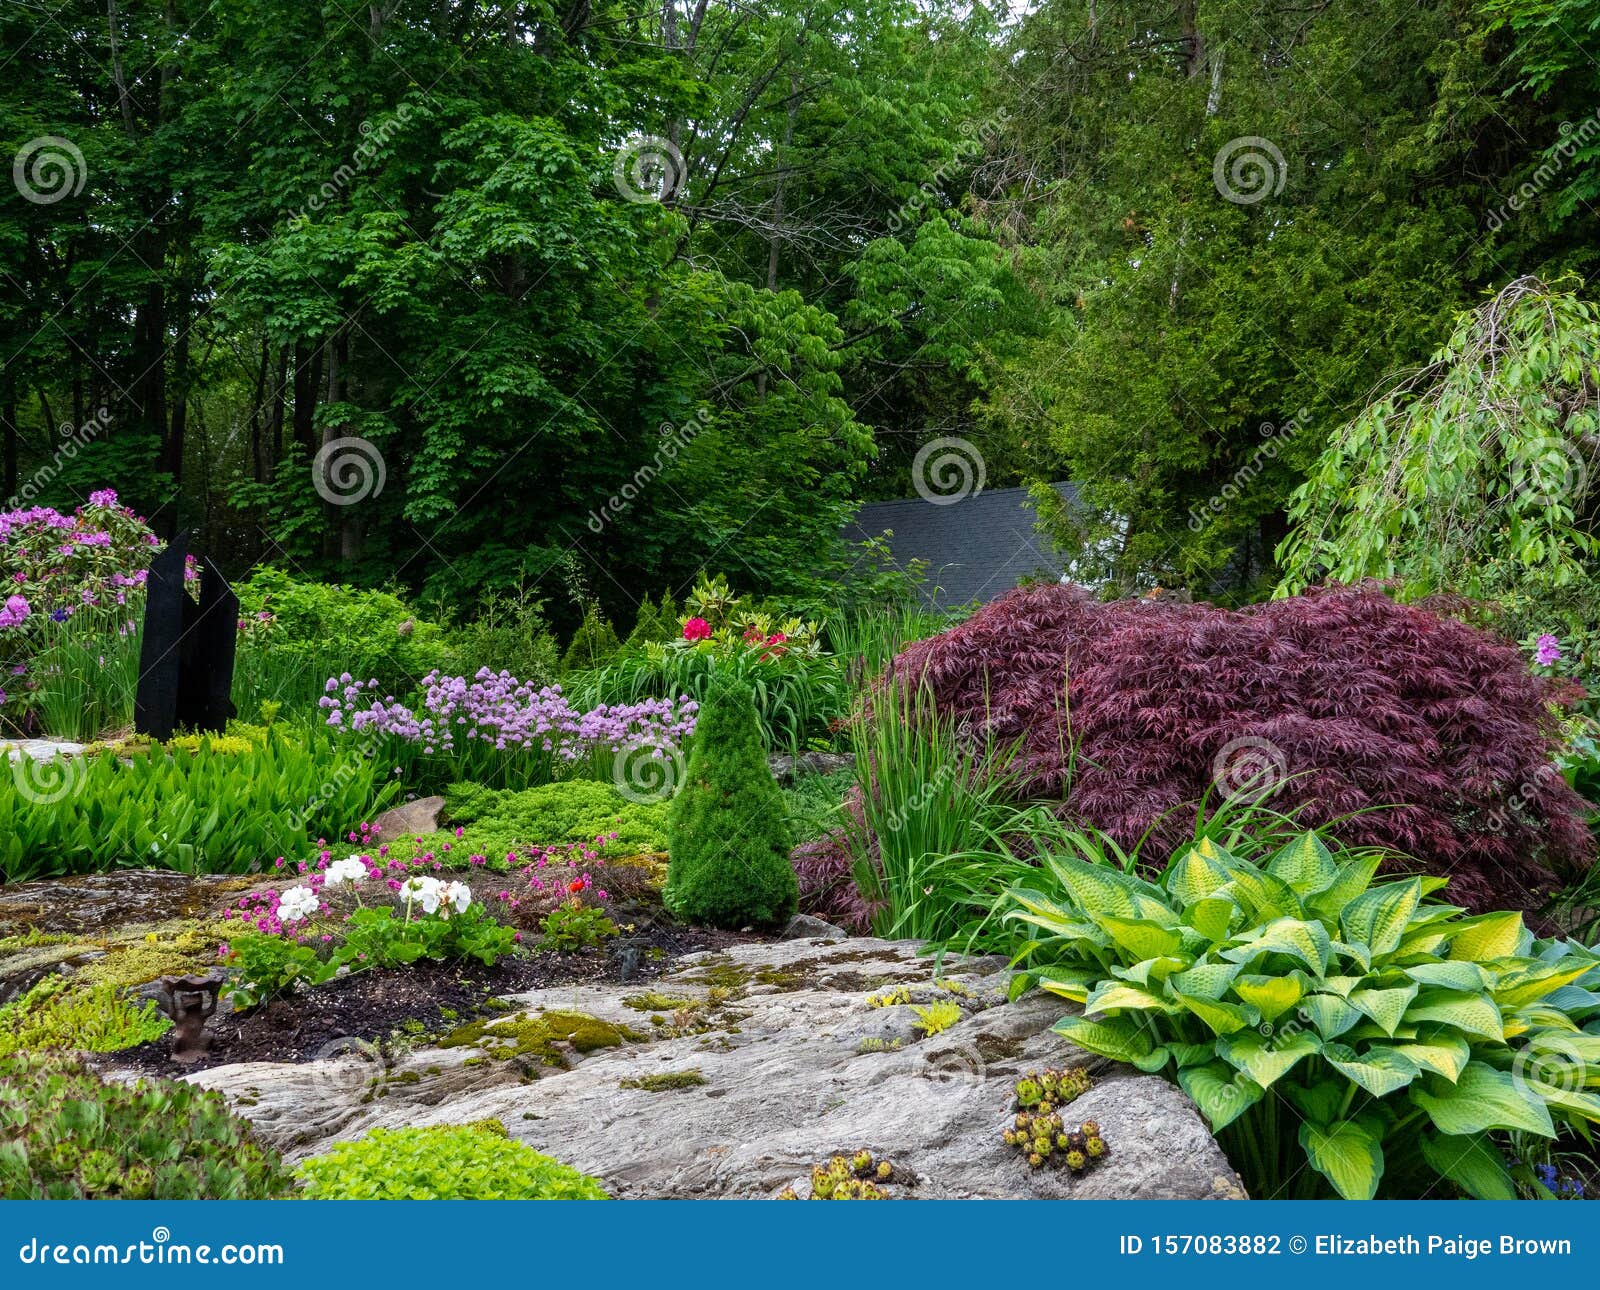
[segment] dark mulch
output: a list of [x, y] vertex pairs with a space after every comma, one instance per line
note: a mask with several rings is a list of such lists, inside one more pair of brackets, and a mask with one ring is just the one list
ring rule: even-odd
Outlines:
[[170, 1061], [171, 1033], [147, 1044], [102, 1056], [106, 1066], [166, 1076], [244, 1061], [303, 1062], [342, 1051], [352, 1041], [382, 1042], [408, 1023], [420, 1023], [426, 1033], [438, 1033], [491, 1011], [485, 1004], [494, 997], [564, 984], [648, 982], [670, 968], [675, 957], [761, 939], [747, 935], [662, 925], [602, 949], [567, 953], [539, 952], [507, 958], [491, 968], [474, 963], [419, 963], [408, 967], [360, 972], [235, 1015], [218, 1014], [206, 1027], [211, 1042], [204, 1060], [181, 1067]]

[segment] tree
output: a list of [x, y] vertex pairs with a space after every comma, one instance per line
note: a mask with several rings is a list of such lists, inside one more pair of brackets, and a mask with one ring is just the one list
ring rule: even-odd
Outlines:
[[769, 768], [752, 695], [741, 685], [726, 681], [712, 690], [698, 718], [684, 784], [673, 800], [668, 819], [669, 865], [663, 897], [669, 911], [691, 921], [733, 929], [749, 925], [769, 928], [784, 923], [797, 908], [798, 884], [789, 857], [792, 845], [782, 794]]

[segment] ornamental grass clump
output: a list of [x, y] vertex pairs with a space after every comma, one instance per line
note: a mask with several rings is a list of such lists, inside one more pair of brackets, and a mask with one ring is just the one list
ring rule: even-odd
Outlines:
[[788, 858], [792, 843], [781, 792], [768, 766], [751, 694], [741, 686], [729, 684], [714, 689], [701, 715], [683, 786], [673, 801], [668, 820], [669, 864], [663, 899], [670, 912], [689, 921], [734, 929], [748, 925], [770, 927], [782, 924], [795, 912], [799, 888]]
[[1222, 796], [1268, 795], [1271, 807], [1356, 845], [1380, 846], [1451, 878], [1453, 896], [1474, 911], [1541, 908], [1558, 886], [1589, 867], [1596, 853], [1586, 806], [1551, 764], [1560, 742], [1556, 682], [1532, 674], [1515, 645], [1425, 607], [1398, 604], [1375, 587], [1328, 589], [1235, 610], [1165, 601], [1098, 602], [1075, 588], [1051, 585], [1011, 591], [953, 630], [909, 647], [893, 663], [897, 684], [927, 686], [940, 718], [970, 727], [1018, 753], [1008, 767], [1018, 798], [1053, 800], [1066, 823], [1101, 830], [1128, 849], [1149, 831], [1162, 854], [1181, 843], [1189, 805]]
[[1055, 1031], [1091, 1052], [1174, 1078], [1196, 1103], [1254, 1196], [1422, 1197], [1452, 1188], [1475, 1198], [1511, 1199], [1517, 1192], [1508, 1135], [1553, 1141], [1568, 1131], [1586, 1138], [1600, 1109], [1600, 1034], [1578, 1029], [1599, 1012], [1600, 955], [1565, 944], [1537, 947], [1515, 911], [1466, 916], [1460, 907], [1426, 899], [1446, 882], [1429, 876], [1374, 883], [1383, 855], [1373, 850], [1332, 849], [1314, 832], [1304, 832], [1252, 862], [1206, 838], [1179, 849], [1154, 879], [1078, 858], [1101, 853], [1091, 837], [1042, 856], [1040, 867], [1006, 894], [1003, 917], [1020, 928], [1022, 985], [1037, 985], [1081, 1005], [1082, 1013], [1061, 1018]]

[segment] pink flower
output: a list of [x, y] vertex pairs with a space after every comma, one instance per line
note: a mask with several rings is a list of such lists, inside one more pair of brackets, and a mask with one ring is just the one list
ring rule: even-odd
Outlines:
[[1541, 666], [1550, 666], [1561, 660], [1562, 655], [1558, 638], [1551, 634], [1545, 633], [1539, 636], [1536, 643], [1535, 662]]
[[709, 624], [705, 619], [698, 617], [692, 617], [684, 623], [682, 634], [684, 639], [690, 641], [697, 641], [707, 639], [711, 636], [711, 629]]

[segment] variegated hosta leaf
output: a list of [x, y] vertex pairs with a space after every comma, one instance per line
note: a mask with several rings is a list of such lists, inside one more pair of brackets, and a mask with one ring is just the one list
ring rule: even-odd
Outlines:
[[1263, 1097], [1265, 1091], [1246, 1075], [1221, 1060], [1182, 1068], [1177, 1075], [1180, 1085], [1207, 1120], [1213, 1133], [1217, 1133]]
[[1334, 994], [1346, 999], [1352, 990], [1363, 985], [1367, 979], [1363, 976], [1349, 976], [1340, 975], [1323, 977], [1317, 984], [1320, 991], [1326, 993]]
[[1235, 902], [1226, 897], [1206, 897], [1187, 907], [1185, 913], [1186, 923], [1214, 943], [1226, 940], [1241, 911]]
[[1226, 1061], [1247, 1074], [1260, 1086], [1267, 1088], [1304, 1058], [1314, 1055], [1322, 1048], [1320, 1040], [1310, 1031], [1303, 1030], [1267, 1035], [1251, 1030], [1229, 1034], [1218, 1040], [1216, 1050]]
[[1046, 865], [1080, 909], [1100, 915], [1107, 914], [1127, 918], [1139, 917], [1134, 898], [1136, 893], [1159, 905], [1161, 892], [1139, 879], [1120, 871], [1090, 864], [1072, 857], [1047, 854]]
[[1583, 976], [1589, 969], [1589, 965], [1580, 963], [1543, 965], [1502, 973], [1491, 990], [1494, 998], [1501, 1007], [1515, 1009], [1535, 1002]]
[[1170, 979], [1172, 986], [1188, 995], [1214, 1000], [1222, 998], [1240, 972], [1239, 965], [1231, 963], [1201, 963], [1173, 975]]
[[1375, 958], [1390, 954], [1399, 946], [1409, 927], [1412, 916], [1421, 900], [1421, 885], [1415, 878], [1407, 881], [1383, 884], [1369, 889], [1348, 903], [1340, 915], [1340, 924], [1344, 932], [1343, 940], [1368, 946]]
[[1324, 1040], [1330, 1040], [1342, 1035], [1361, 1020], [1362, 1014], [1345, 1000], [1331, 994], [1315, 993], [1307, 995], [1301, 1002], [1300, 1011], [1315, 1028]]
[[1525, 932], [1521, 914], [1514, 912], [1498, 912], [1465, 919], [1451, 925], [1448, 958], [1480, 963], [1517, 954]]
[[1260, 1013], [1248, 1005], [1230, 1003], [1184, 994], [1176, 988], [1174, 983], [1171, 988], [1175, 998], [1204, 1023], [1216, 1034], [1223, 1035], [1257, 1024], [1260, 1020]]
[[1125, 968], [1113, 967], [1111, 971], [1113, 976], [1144, 986], [1150, 986], [1163, 981], [1175, 973], [1192, 967], [1193, 957], [1178, 955], [1145, 960]]
[[1080, 1004], [1085, 1002], [1098, 977], [1098, 973], [1063, 969], [1051, 969], [1048, 975], [1040, 974], [1037, 983], [1040, 988]]
[[1442, 1081], [1416, 1085], [1410, 1093], [1411, 1100], [1426, 1111], [1436, 1127], [1444, 1134], [1471, 1134], [1492, 1130], [1521, 1130], [1547, 1137], [1554, 1137], [1554, 1127], [1544, 1100], [1523, 1081], [1478, 1061], [1470, 1061], [1453, 1085]]
[[1359, 1054], [1344, 1044], [1327, 1044], [1322, 1047], [1323, 1058], [1336, 1069], [1378, 1099], [1409, 1085], [1419, 1073], [1419, 1068], [1410, 1058], [1394, 1048], [1381, 1045], [1371, 1047]]
[[1600, 1098], [1594, 1094], [1534, 1079], [1528, 1081], [1528, 1086], [1552, 1107], [1558, 1107], [1573, 1116], [1592, 1123], [1600, 1123]]
[[1231, 880], [1234, 866], [1220, 859], [1214, 851], [1194, 846], [1187, 849], [1171, 864], [1166, 879], [1167, 891], [1186, 908], [1211, 896]]
[[1419, 993], [1405, 1014], [1407, 1020], [1413, 1022], [1432, 1021], [1453, 1027], [1467, 1034], [1496, 1041], [1504, 1041], [1504, 1027], [1499, 1009], [1484, 995], [1433, 988]]
[[1371, 988], [1354, 990], [1347, 996], [1350, 1003], [1373, 1020], [1391, 1037], [1395, 1034], [1408, 1006], [1418, 993], [1418, 986], [1413, 983], [1403, 987], [1376, 989]]
[[1513, 1200], [1517, 1198], [1516, 1190], [1503, 1156], [1487, 1134], [1444, 1136], [1429, 1132], [1420, 1136], [1422, 1157], [1437, 1173], [1455, 1183], [1471, 1198], [1483, 1200]]
[[1471, 1048], [1467, 1040], [1460, 1035], [1442, 1030], [1428, 1037], [1394, 1044], [1395, 1050], [1403, 1054], [1419, 1067], [1433, 1072], [1454, 1083], [1470, 1059]]
[[1267, 872], [1285, 882], [1303, 897], [1312, 896], [1325, 890], [1332, 885], [1339, 875], [1339, 866], [1325, 845], [1315, 833], [1309, 831], [1301, 834], [1281, 848], [1266, 865]]
[[1092, 990], [1084, 1002], [1085, 1014], [1106, 1014], [1125, 1009], [1130, 1010], [1153, 1011], [1168, 1015], [1182, 1010], [1173, 1002], [1139, 987], [1118, 981], [1103, 981]]
[[1274, 1021], [1298, 1003], [1305, 993], [1305, 977], [1298, 970], [1282, 976], [1240, 975], [1233, 981], [1233, 991], [1242, 1001], [1257, 1008], [1264, 1021]]
[[1253, 872], [1242, 868], [1236, 871], [1227, 891], [1253, 912], [1258, 922], [1287, 917], [1299, 918], [1304, 912], [1299, 896], [1285, 881], [1264, 872]]
[[1155, 1046], [1146, 1027], [1127, 1017], [1093, 1019], [1066, 1015], [1052, 1029], [1082, 1048], [1117, 1061], [1132, 1063], [1149, 1054]]
[[1096, 920], [1115, 943], [1137, 959], [1142, 960], [1171, 955], [1181, 947], [1182, 939], [1177, 930], [1150, 920], [1125, 918], [1104, 914]]
[[1408, 966], [1402, 969], [1406, 975], [1420, 984], [1464, 991], [1482, 991], [1489, 983], [1489, 977], [1477, 964], [1464, 961], [1445, 961]]
[[1323, 1175], [1343, 1198], [1354, 1200], [1372, 1200], [1382, 1179], [1384, 1160], [1380, 1140], [1370, 1129], [1352, 1120], [1345, 1120], [1326, 1126], [1305, 1122], [1299, 1128], [1299, 1140], [1313, 1168]]
[[1326, 973], [1331, 952], [1331, 943], [1326, 929], [1319, 923], [1293, 918], [1279, 918], [1265, 925], [1258, 935], [1233, 948], [1221, 952], [1222, 957], [1243, 964], [1253, 963], [1260, 956], [1272, 953], [1283, 954], [1297, 959], [1319, 977]]
[[1341, 864], [1336, 878], [1330, 886], [1309, 900], [1308, 904], [1318, 917], [1329, 922], [1337, 922], [1340, 911], [1368, 888], [1381, 862], [1381, 856], [1374, 854], [1347, 861]]

